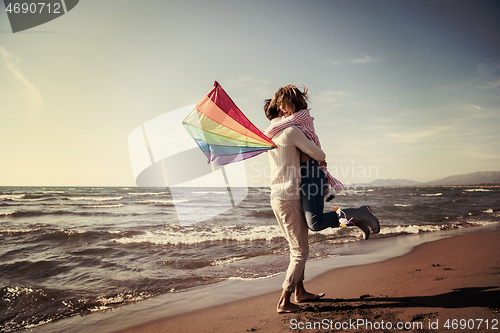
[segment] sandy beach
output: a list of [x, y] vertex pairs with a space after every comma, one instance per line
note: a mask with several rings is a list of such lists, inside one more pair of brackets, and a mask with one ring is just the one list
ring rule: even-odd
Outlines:
[[246, 332], [371, 331], [404, 330], [416, 332], [427, 331], [449, 331], [458, 330], [462, 332], [493, 331], [500, 329], [500, 230], [457, 236], [419, 245], [409, 254], [378, 263], [333, 269], [306, 282], [306, 288], [314, 293], [325, 292], [326, 296], [321, 301], [302, 304], [305, 310], [299, 313], [280, 315], [275, 310], [280, 291], [153, 321], [119, 331], [124, 332]]

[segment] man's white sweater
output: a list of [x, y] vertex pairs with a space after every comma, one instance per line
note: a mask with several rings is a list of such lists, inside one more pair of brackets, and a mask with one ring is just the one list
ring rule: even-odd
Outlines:
[[300, 200], [300, 186], [301, 182], [300, 169], [300, 151], [305, 153], [318, 162], [324, 161], [326, 157], [325, 153], [319, 147], [306, 137], [302, 131], [295, 126], [291, 126], [279, 132], [273, 137], [273, 141], [278, 147], [268, 152], [270, 161], [271, 171], [271, 179], [270, 183], [271, 193], [271, 198], [277, 197], [283, 200]]

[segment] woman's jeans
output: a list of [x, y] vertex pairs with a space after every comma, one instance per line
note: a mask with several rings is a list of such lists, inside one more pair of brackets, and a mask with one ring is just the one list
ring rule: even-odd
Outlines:
[[301, 189], [301, 201], [302, 207], [309, 229], [313, 231], [319, 231], [331, 227], [339, 227], [339, 219], [337, 213], [334, 211], [326, 213], [323, 213], [324, 207], [324, 194], [328, 184], [327, 178], [324, 172], [319, 168], [319, 164], [315, 160], [311, 159], [305, 162], [302, 162], [300, 168], [302, 180]]

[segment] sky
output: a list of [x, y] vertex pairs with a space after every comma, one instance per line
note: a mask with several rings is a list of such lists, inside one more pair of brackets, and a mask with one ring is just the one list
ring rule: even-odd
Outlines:
[[[331, 173], [345, 183], [369, 182], [378, 178], [408, 179], [425, 182], [453, 175], [481, 171], [500, 171], [500, 2], [487, 0], [323, 1], [276, 0], [272, 1], [180, 1], [84, 0], [62, 17], [31, 29], [13, 34], [3, 4], [0, 9], [0, 186], [132, 186], [136, 184], [132, 170], [128, 144], [128, 137], [138, 126], [169, 111], [200, 102], [217, 80], [248, 118], [259, 128], [265, 129], [269, 124], [262, 110], [263, 100], [271, 97], [278, 88], [288, 84], [304, 84], [309, 89], [310, 109]], [[268, 157], [264, 154], [245, 162], [249, 175], [265, 168]]]

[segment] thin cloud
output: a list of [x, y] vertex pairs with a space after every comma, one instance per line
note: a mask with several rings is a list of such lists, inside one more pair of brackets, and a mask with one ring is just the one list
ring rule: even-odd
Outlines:
[[484, 147], [480, 146], [476, 146], [478, 147], [469, 148], [466, 150], [462, 149], [460, 152], [461, 155], [468, 158], [477, 160], [478, 159], [488, 159], [497, 160], [499, 155], [494, 152], [484, 152], [480, 150], [483, 149], [484, 151]]
[[34, 116], [38, 114], [41, 110], [43, 106], [43, 98], [41, 94], [37, 88], [25, 77], [21, 70], [20, 60], [15, 57], [1, 46], [0, 47], [0, 68], [4, 69], [8, 73], [13, 77], [25, 87], [25, 89], [22, 94], [24, 98], [29, 101], [32, 106], [30, 116]]
[[469, 122], [479, 118], [487, 118], [491, 121], [497, 121], [500, 115], [500, 108], [487, 108], [471, 103], [467, 103], [461, 108], [465, 114], [462, 118], [463, 121]]
[[236, 78], [229, 79], [229, 84], [236, 87], [243, 88], [250, 92], [256, 93], [260, 95], [265, 95], [269, 93], [267, 87], [270, 83], [268, 79], [264, 79], [256, 78], [252, 76], [247, 75], [245, 76], [240, 76]]
[[500, 75], [500, 61], [498, 60], [489, 60], [478, 65], [476, 70], [478, 75], [486, 78], [490, 78], [493, 77], [498, 78]]
[[484, 81], [482, 88], [487, 89], [491, 89], [500, 88], [500, 60], [489, 60], [489, 61], [482, 63], [477, 66], [477, 73], [479, 77]]
[[492, 81], [488, 82], [484, 85], [483, 86], [484, 89], [487, 89], [500, 88], [500, 80], [495, 80], [497, 81]]
[[[341, 107], [350, 108], [350, 110], [361, 110], [361, 108], [368, 110], [372, 109], [376, 106], [370, 105], [364, 102], [356, 95], [348, 92], [342, 91], [336, 91], [332, 90], [330, 91], [323, 91], [314, 95], [312, 93], [310, 97], [315, 109], [324, 109], [329, 110], [333, 107]], [[345, 113], [344, 116], [348, 116]]]
[[481, 110], [486, 110], [482, 107], [471, 103], [468, 103], [464, 108], [464, 109]]
[[236, 78], [232, 79], [229, 80], [231, 84], [232, 84], [236, 86], [242, 87], [246, 86], [251, 85], [255, 82], [255, 78], [247, 75], [248, 76], [240, 76]]
[[347, 92], [341, 91], [324, 91], [319, 93], [315, 99], [315, 102], [318, 104], [338, 105], [342, 105], [340, 101], [342, 99], [355, 97], [356, 96], [352, 94]]
[[408, 129], [400, 132], [392, 132], [386, 133], [386, 137], [393, 140], [398, 142], [411, 143], [419, 142], [426, 139], [433, 138], [439, 135], [446, 131], [450, 130], [452, 128], [449, 126], [432, 126], [422, 130], [413, 131]]
[[367, 55], [365, 55], [365, 56], [361, 58], [351, 59], [344, 59], [333, 61], [335, 60], [333, 60], [329, 62], [335, 66], [352, 65], [362, 65], [377, 62], [378, 60], [374, 58]]

